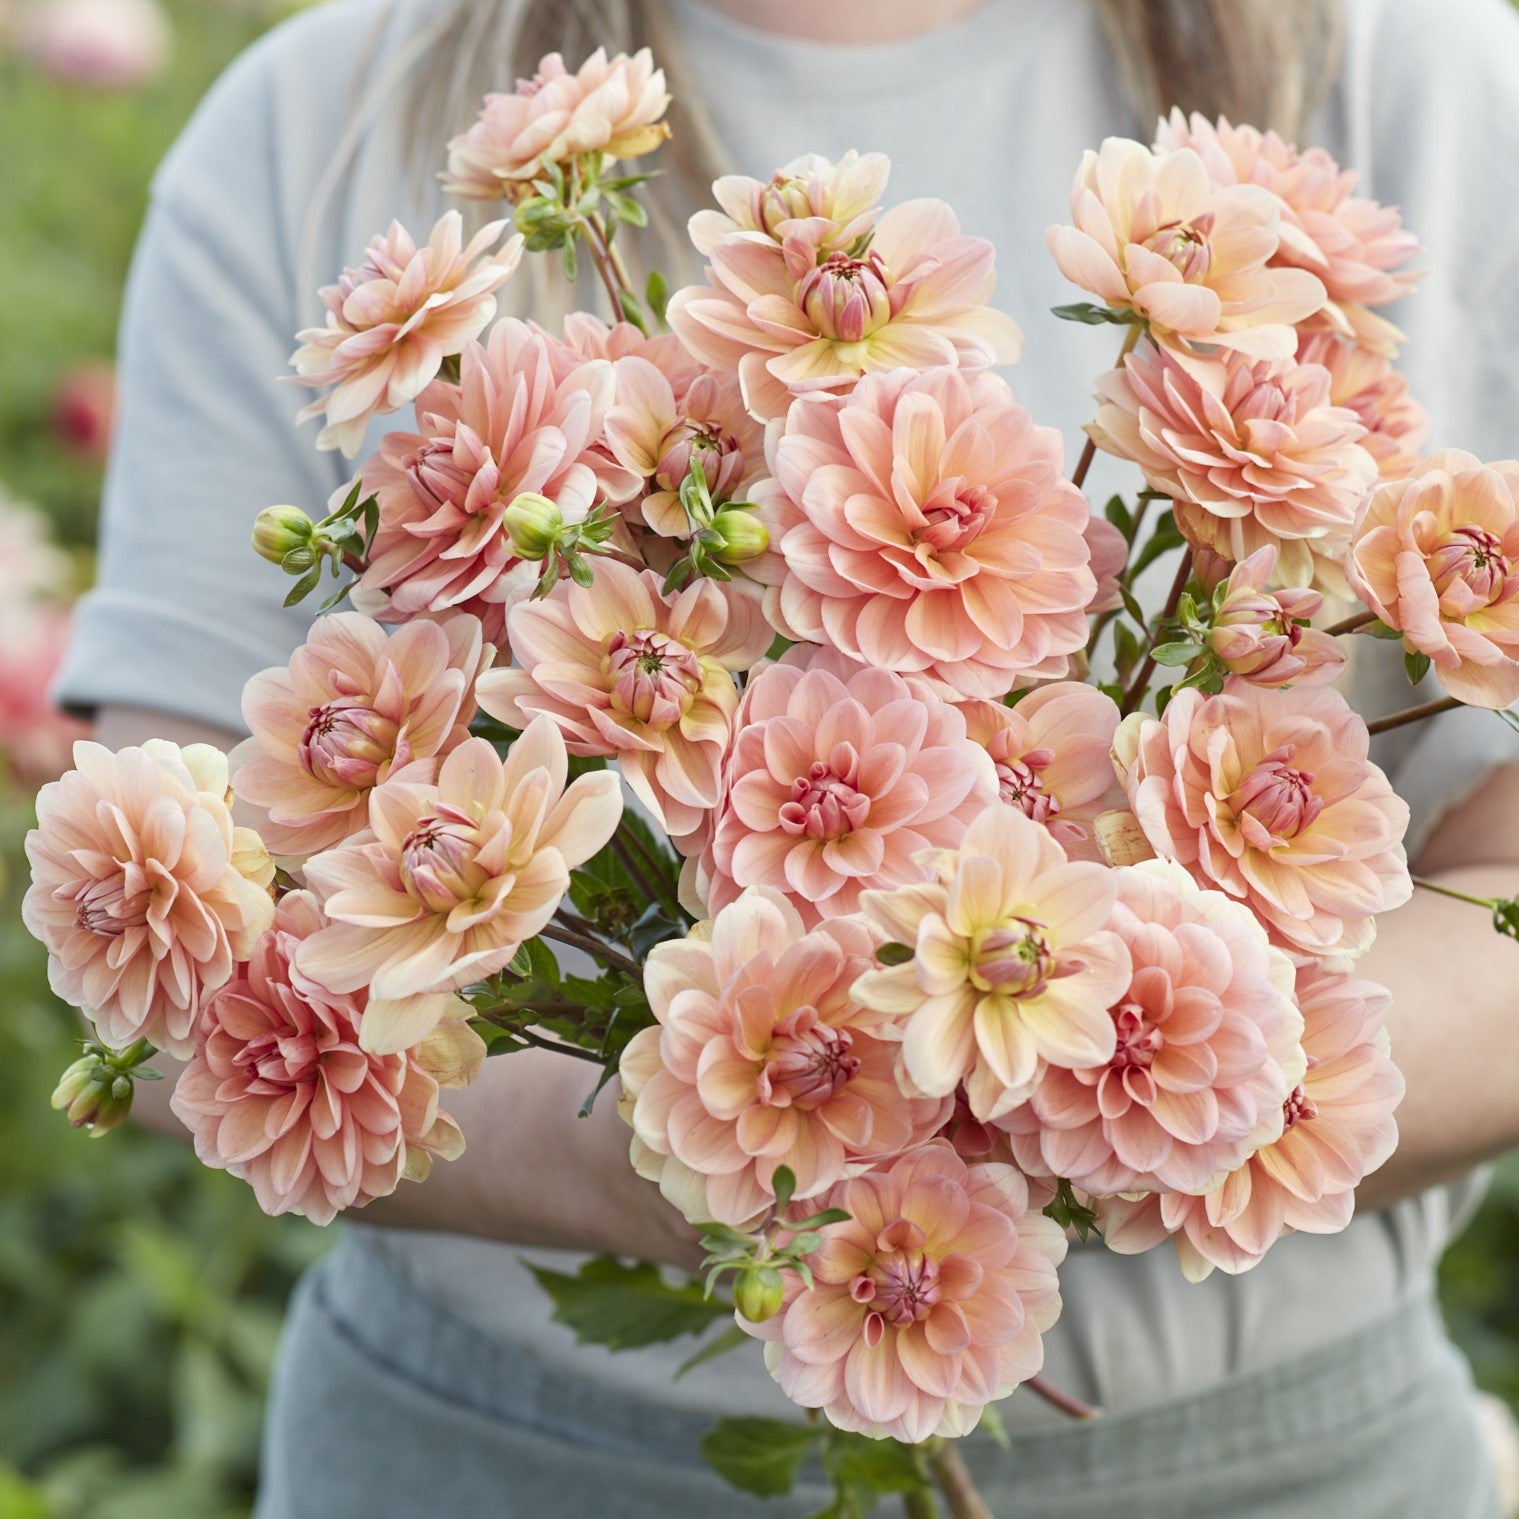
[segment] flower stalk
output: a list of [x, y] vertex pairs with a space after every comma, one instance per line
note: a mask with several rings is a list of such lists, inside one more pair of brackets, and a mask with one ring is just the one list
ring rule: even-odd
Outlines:
[[1453, 710], [1463, 704], [1456, 697], [1446, 697], [1421, 704], [1372, 721], [1367, 724], [1367, 733], [1374, 735], [1393, 730]]

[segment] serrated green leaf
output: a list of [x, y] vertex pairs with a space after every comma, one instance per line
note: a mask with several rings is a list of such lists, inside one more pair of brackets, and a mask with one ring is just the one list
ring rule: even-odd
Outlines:
[[585, 1263], [574, 1276], [531, 1265], [532, 1273], [554, 1302], [553, 1319], [573, 1330], [578, 1343], [598, 1344], [614, 1351], [639, 1348], [696, 1333], [731, 1311], [726, 1305], [708, 1300], [694, 1280], [675, 1286], [666, 1283], [658, 1267], [644, 1262], [627, 1264], [610, 1255], [600, 1255]]
[[705, 1460], [734, 1488], [763, 1497], [782, 1496], [791, 1492], [802, 1464], [821, 1437], [821, 1431], [777, 1420], [754, 1418], [722, 1419], [701, 1441], [701, 1452]]
[[1087, 325], [1132, 325], [1137, 319], [1131, 312], [1117, 311], [1090, 303], [1074, 303], [1051, 308], [1054, 315], [1058, 318]]
[[681, 1364], [674, 1373], [674, 1380], [678, 1380], [697, 1367], [754, 1342], [753, 1337], [747, 1333], [737, 1324], [733, 1324]]
[[831, 1477], [841, 1485], [860, 1485], [877, 1494], [902, 1493], [920, 1491], [929, 1485], [913, 1449], [895, 1440], [874, 1440], [861, 1435], [836, 1432], [825, 1443], [823, 1453], [824, 1464]]

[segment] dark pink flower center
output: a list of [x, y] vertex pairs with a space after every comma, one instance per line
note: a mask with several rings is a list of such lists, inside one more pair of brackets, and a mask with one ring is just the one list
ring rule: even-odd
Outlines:
[[666, 728], [680, 721], [703, 686], [703, 672], [699, 658], [688, 646], [663, 633], [648, 629], [616, 632], [608, 641], [603, 659], [603, 670], [614, 709], [654, 728]]
[[1283, 1107], [1284, 1123], [1284, 1133], [1290, 1130], [1299, 1122], [1315, 1119], [1319, 1114], [1317, 1106], [1307, 1094], [1303, 1085], [1299, 1084], [1286, 1100]]
[[1145, 1009], [1135, 1002], [1125, 1001], [1112, 1010], [1118, 1044], [1109, 1067], [1119, 1070], [1134, 1067], [1147, 1069], [1165, 1042], [1160, 1026], [1150, 1020]]
[[75, 925], [80, 928], [101, 937], [116, 938], [129, 929], [144, 926], [147, 921], [147, 907], [153, 893], [148, 888], [127, 894], [120, 876], [90, 881], [75, 893]]
[[1461, 580], [1480, 604], [1489, 605], [1503, 596], [1511, 575], [1510, 563], [1497, 536], [1477, 526], [1469, 525], [1454, 530], [1446, 536], [1429, 556], [1428, 569], [1436, 589], [1442, 596], [1454, 581]]
[[796, 301], [821, 337], [847, 343], [860, 342], [891, 319], [890, 276], [880, 255], [872, 251], [857, 259], [841, 252], [833, 253], [804, 276], [796, 291]]
[[1260, 761], [1228, 800], [1236, 816], [1250, 816], [1277, 841], [1291, 839], [1310, 826], [1322, 811], [1325, 803], [1312, 791], [1313, 773], [1292, 768], [1295, 746], [1289, 744], [1274, 750]]
[[381, 769], [395, 757], [398, 734], [397, 725], [376, 712], [358, 698], [344, 697], [310, 709], [308, 724], [298, 746], [301, 765], [310, 776], [326, 784], [367, 790], [378, 784]]
[[913, 532], [914, 541], [939, 553], [962, 550], [975, 540], [994, 520], [998, 504], [997, 499], [985, 486], [970, 485], [957, 477], [939, 481], [921, 508], [926, 523]]
[[927, 1237], [920, 1227], [900, 1217], [883, 1229], [876, 1242], [877, 1252], [869, 1268], [854, 1277], [850, 1291], [855, 1302], [870, 1306], [864, 1330], [866, 1344], [877, 1345], [887, 1324], [905, 1328], [928, 1317], [942, 1297], [939, 1262], [924, 1252]]
[[1044, 934], [1046, 925], [1035, 919], [1016, 917], [977, 934], [972, 943], [972, 962], [969, 980], [979, 990], [1013, 996], [1037, 996], [1043, 989], [1055, 966], [1054, 954]]
[[457, 809], [440, 802], [437, 813], [422, 818], [404, 840], [401, 853], [401, 876], [408, 890], [432, 912], [446, 912], [461, 901], [472, 899], [483, 878], [474, 863], [479, 844], [479, 831], [473, 819]]
[[806, 775], [792, 780], [791, 799], [780, 807], [778, 816], [781, 828], [789, 834], [821, 840], [836, 840], [862, 826], [870, 813], [870, 797], [855, 788], [859, 767], [858, 754], [851, 744], [841, 743], [835, 746], [827, 761], [814, 761]]
[[770, 1106], [793, 1106], [808, 1112], [828, 1102], [856, 1073], [862, 1061], [852, 1054], [853, 1034], [820, 1022], [814, 1008], [799, 1009], [777, 1026], [759, 1082], [760, 1098]]
[[1046, 790], [1042, 773], [1054, 759], [1053, 751], [1046, 749], [1034, 749], [1012, 758], [999, 757], [995, 745], [992, 751], [1002, 802], [1017, 808], [1033, 821], [1043, 823], [1057, 816], [1061, 810], [1061, 803], [1054, 793]]
[[1190, 223], [1170, 223], [1158, 229], [1145, 242], [1145, 246], [1172, 264], [1187, 282], [1196, 283], [1205, 280], [1211, 267], [1211, 248], [1209, 240], [1213, 223], [1213, 213], [1206, 213]]

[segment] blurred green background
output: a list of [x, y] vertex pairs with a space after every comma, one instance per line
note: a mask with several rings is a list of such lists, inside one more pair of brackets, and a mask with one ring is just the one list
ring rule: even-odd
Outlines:
[[[247, 1513], [255, 1472], [260, 1406], [286, 1295], [295, 1276], [325, 1245], [323, 1233], [299, 1221], [265, 1219], [242, 1184], [199, 1167], [185, 1149], [127, 1130], [96, 1144], [73, 1132], [46, 1104], [58, 1074], [73, 1057], [71, 1016], [48, 993], [42, 955], [18, 923], [24, 868], [19, 842], [30, 821], [29, 786], [0, 772], [0, 1519], [230, 1519]], [[146, 79], [113, 89], [60, 79], [44, 65], [26, 0], [0, 0], [0, 472], [0, 496], [36, 505], [77, 558], [77, 579], [85, 579], [99, 486], [100, 365], [110, 360], [121, 286], [154, 166], [206, 87], [232, 56], [292, 6], [273, 0], [161, 0], [167, 33], [135, 38]], [[1451, 1329], [1473, 1358], [1481, 1385], [1519, 1406], [1519, 1162], [1501, 1169], [1484, 1209], [1444, 1264], [1444, 1300]]]

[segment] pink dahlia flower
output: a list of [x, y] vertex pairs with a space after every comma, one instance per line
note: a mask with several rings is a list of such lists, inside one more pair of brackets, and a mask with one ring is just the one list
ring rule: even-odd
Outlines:
[[747, 487], [764, 468], [764, 432], [745, 410], [736, 380], [696, 368], [682, 353], [673, 374], [646, 357], [629, 356], [616, 361], [616, 404], [606, 417], [606, 445], [616, 461], [641, 479], [645, 490], [635, 507], [644, 525], [661, 536], [688, 538], [694, 531], [677, 493], [698, 459], [711, 496], [715, 502], [743, 501]]
[[1419, 460], [1406, 480], [1382, 485], [1369, 497], [1356, 520], [1345, 571], [1354, 592], [1388, 626], [1402, 633], [1405, 649], [1429, 656], [1437, 679], [1451, 696], [1473, 706], [1502, 709], [1519, 701], [1519, 461], [1502, 461], [1487, 466], [1469, 453], [1450, 449]]
[[594, 152], [609, 160], [635, 158], [652, 151], [670, 135], [663, 118], [671, 98], [666, 91], [663, 71], [654, 68], [649, 49], [608, 58], [604, 48], [597, 48], [573, 74], [567, 70], [559, 53], [546, 54], [532, 79], [518, 80], [514, 93], [487, 94], [477, 121], [468, 131], [450, 140], [444, 187], [454, 194], [477, 199], [519, 198], [530, 193], [528, 182], [543, 172], [544, 166]]
[[835, 919], [808, 931], [794, 907], [775, 891], [754, 887], [716, 915], [709, 932], [656, 946], [646, 964], [646, 988], [659, 1025], [635, 1035], [620, 1063], [624, 1096], [631, 1104], [635, 1164], [690, 1221], [744, 1225], [774, 1205], [774, 1169], [790, 1167], [799, 1200], [818, 1196], [861, 1160], [894, 1155], [927, 1139], [946, 1117], [943, 1101], [903, 1096], [894, 1077], [897, 1046], [881, 1015], [863, 1008], [849, 993], [854, 980], [873, 964], [873, 940], [858, 919]]
[[617, 778], [607, 771], [583, 776], [566, 785], [567, 758], [563, 741], [551, 720], [539, 719], [516, 740], [503, 762], [485, 739], [467, 739], [444, 758], [435, 779], [414, 769], [399, 771], [369, 794], [370, 828], [306, 862], [305, 875], [330, 923], [300, 944], [298, 969], [337, 995], [369, 990], [359, 1038], [365, 1051], [387, 1055], [419, 1044], [448, 1013], [454, 991], [503, 970], [522, 944], [548, 924], [568, 888], [570, 871], [601, 850], [617, 827], [622, 805]]
[[1293, 588], [1268, 591], [1277, 560], [1276, 550], [1267, 545], [1233, 568], [1206, 639], [1207, 647], [1231, 675], [1257, 686], [1272, 687], [1332, 684], [1345, 669], [1346, 655], [1338, 639], [1306, 625], [1320, 610], [1323, 598], [1317, 591]]
[[1268, 928], [1275, 942], [1301, 955], [1358, 954], [1371, 945], [1376, 915], [1406, 903], [1412, 889], [1402, 842], [1409, 810], [1368, 756], [1369, 740], [1365, 724], [1336, 691], [1325, 687], [1275, 691], [1241, 683], [1219, 696], [1179, 691], [1159, 720], [1136, 714], [1119, 727], [1115, 749], [1135, 815], [1157, 854], [1183, 864], [1203, 886], [1216, 887], [1248, 905]]
[[460, 385], [436, 381], [418, 397], [419, 434], [390, 433], [361, 471], [364, 486], [378, 496], [380, 519], [359, 599], [362, 609], [391, 622], [455, 606], [486, 614], [531, 589], [531, 573], [512, 575], [518, 564], [502, 522], [506, 509], [519, 494], [535, 492], [555, 501], [567, 523], [580, 522], [603, 496], [618, 500], [636, 490], [638, 482], [600, 452], [605, 417], [614, 400], [615, 375], [605, 361], [582, 361], [560, 342], [511, 318], [493, 327], [487, 346], [472, 344], [463, 354]]
[[844, 399], [811, 399], [793, 406], [773, 450], [774, 485], [758, 493], [784, 566], [783, 582], [766, 595], [772, 620], [793, 638], [829, 644], [864, 664], [928, 677], [962, 696], [999, 698], [1026, 678], [1064, 676], [1070, 654], [1085, 647], [1089, 632], [1086, 610], [1096, 591], [1086, 539], [1087, 503], [1062, 475], [1062, 444], [1058, 431], [1036, 426], [1001, 379], [940, 368], [920, 374], [907, 370], [867, 377]]
[[736, 717], [733, 746], [724, 769], [724, 788], [698, 876], [708, 911], [719, 912], [749, 886], [769, 885], [785, 893], [808, 925], [857, 911], [863, 887], [885, 887], [920, 878], [915, 856], [925, 849], [955, 847], [970, 820], [997, 797], [997, 785], [990, 758], [967, 737], [964, 717], [919, 682], [853, 664], [833, 651], [796, 649], [752, 677]]
[[177, 1059], [189, 1058], [204, 997], [224, 984], [273, 918], [272, 866], [256, 835], [231, 823], [227, 757], [209, 745], [178, 746], [157, 740], [114, 753], [95, 743], [79, 742], [74, 749], [75, 769], [41, 789], [37, 798], [38, 827], [25, 840], [33, 878], [23, 902], [23, 921], [49, 952], [49, 980], [55, 995], [86, 1012], [105, 1043], [118, 1049], [144, 1038]]
[[1215, 1267], [1236, 1274], [1257, 1264], [1274, 1242], [1287, 1232], [1335, 1233], [1347, 1226], [1353, 1213], [1355, 1188], [1390, 1156], [1398, 1141], [1394, 1113], [1405, 1091], [1402, 1076], [1390, 1058], [1383, 1024], [1391, 1001], [1385, 987], [1315, 963], [1297, 971], [1297, 999], [1304, 1022], [1305, 1074], [1283, 1103], [1281, 1136], [1257, 1151], [1206, 1197], [1153, 1196], [1140, 1200], [1113, 1199], [1102, 1207], [1105, 1243], [1122, 1254], [1146, 1250], [1171, 1235], [1186, 1277], [1200, 1281]]
[[699, 832], [720, 798], [720, 771], [740, 697], [733, 675], [761, 658], [772, 639], [755, 599], [705, 578], [668, 597], [662, 594], [658, 575], [602, 559], [591, 588], [560, 581], [548, 598], [523, 602], [511, 611], [508, 630], [519, 666], [491, 671], [476, 684], [481, 709], [511, 727], [524, 728], [539, 714], [552, 718], [574, 754], [612, 757], [636, 796], [678, 843]]
[[1164, 152], [1190, 148], [1200, 156], [1215, 185], [1254, 184], [1271, 192], [1281, 203], [1284, 227], [1277, 263], [1307, 269], [1323, 282], [1337, 326], [1365, 338], [1374, 338], [1386, 349], [1396, 344], [1397, 330], [1368, 311], [1408, 295], [1423, 275], [1405, 267], [1420, 251], [1416, 238], [1402, 227], [1399, 211], [1354, 194], [1357, 172], [1343, 169], [1320, 147], [1301, 152], [1274, 133], [1221, 120], [1214, 124], [1196, 112], [1189, 118], [1176, 108], [1159, 128], [1158, 145]]
[[1007, 1396], [1044, 1364], [1042, 1334], [1054, 1324], [1061, 1308], [1056, 1270], [1068, 1247], [1061, 1229], [1031, 1206], [1026, 1182], [1013, 1167], [996, 1163], [967, 1166], [942, 1140], [910, 1152], [882, 1168], [840, 1183], [822, 1201], [850, 1213], [850, 1221], [825, 1227], [823, 1243], [807, 1259], [817, 1285], [809, 1289], [789, 1273], [782, 1313], [760, 1325], [740, 1321], [746, 1332], [766, 1341], [765, 1362], [787, 1396], [803, 1407], [821, 1408], [836, 1427], [909, 1442], [968, 1434], [987, 1404]]
[[1116, 786], [1111, 757], [1112, 741], [1120, 716], [1111, 699], [1091, 686], [1075, 682], [1060, 682], [1035, 689], [1010, 709], [1001, 702], [977, 701], [962, 705], [970, 737], [987, 748], [996, 768], [1002, 800], [1047, 828], [1070, 858], [1099, 859], [1091, 827], [1098, 813], [1122, 803], [1122, 791]]
[[1204, 1194], [1282, 1130], [1282, 1104], [1303, 1074], [1302, 1019], [1293, 1000], [1294, 967], [1245, 906], [1213, 890], [1204, 891], [1175, 863], [1154, 861], [1117, 870], [1117, 901], [1110, 925], [1128, 949], [1133, 968], [1128, 985], [1107, 1009], [1117, 1036], [1113, 1056], [1103, 1064], [1074, 1070], [1051, 1066], [1043, 1072], [1027, 1104], [999, 1121], [1011, 1132], [1018, 1162], [1066, 1178], [1080, 1190], [1098, 1196], [1149, 1190]]
[[0, 794], [4, 793], [6, 779], [14, 778], [27, 792], [59, 777], [67, 768], [74, 743], [89, 737], [90, 726], [62, 712], [51, 699], [51, 687], [63, 663], [71, 640], [72, 618], [64, 606], [21, 602], [0, 605]]
[[1283, 242], [1278, 198], [1253, 185], [1214, 186], [1201, 158], [1187, 148], [1158, 154], [1129, 139], [1107, 138], [1098, 152], [1085, 152], [1070, 198], [1073, 226], [1052, 226], [1046, 234], [1050, 250], [1065, 277], [1115, 310], [1133, 310], [1162, 339], [1216, 345], [1262, 359], [1290, 359], [1297, 343], [1293, 326], [1319, 310], [1327, 299], [1322, 281], [1305, 270], [1273, 266]]
[[1177, 525], [1190, 541], [1234, 563], [1271, 544], [1279, 549], [1278, 574], [1291, 584], [1306, 585], [1316, 572], [1316, 560], [1341, 556], [1358, 506], [1377, 478], [1376, 461], [1358, 444], [1366, 432], [1355, 412], [1329, 403], [1330, 374], [1320, 366], [1256, 360], [1233, 352], [1207, 357], [1180, 355], [1147, 344], [1099, 381], [1100, 402], [1091, 433], [1102, 449], [1139, 464], [1152, 488], [1174, 499]]
[[227, 1170], [250, 1184], [266, 1214], [300, 1213], [316, 1224], [330, 1223], [337, 1213], [393, 1193], [402, 1179], [425, 1179], [434, 1155], [453, 1160], [464, 1148], [463, 1135], [438, 1105], [440, 1086], [464, 1086], [478, 1071], [485, 1047], [463, 1019], [465, 1004], [415, 1049], [387, 1054], [371, 1054], [360, 1045], [365, 993], [335, 994], [296, 968], [298, 946], [322, 927], [323, 917], [312, 894], [297, 891], [280, 900], [272, 927], [259, 939], [247, 964], [208, 1000], [201, 1014], [196, 1053], [176, 1085], [171, 1106], [194, 1135], [197, 1156], [206, 1166]]
[[1089, 614], [1099, 614], [1122, 607], [1120, 577], [1127, 566], [1129, 547], [1122, 533], [1103, 517], [1090, 517], [1083, 531], [1090, 555], [1090, 569], [1096, 581], [1096, 590], [1086, 609]]
[[1353, 411], [1367, 430], [1359, 445], [1374, 457], [1381, 480], [1400, 480], [1412, 471], [1427, 438], [1430, 418], [1424, 406], [1411, 394], [1407, 378], [1397, 371], [1390, 358], [1329, 332], [1306, 333], [1299, 342], [1298, 363], [1322, 365], [1330, 373], [1330, 404]]
[[994, 250], [987, 240], [963, 235], [952, 211], [940, 201], [907, 202], [881, 215], [867, 249], [823, 253], [802, 233], [792, 233], [781, 247], [762, 232], [729, 234], [709, 250], [708, 286], [688, 286], [676, 292], [669, 302], [669, 323], [693, 354], [719, 373], [737, 374], [748, 410], [763, 421], [783, 416], [794, 394], [849, 390], [861, 375], [904, 367], [915, 370], [948, 367], [974, 371], [1016, 360], [1022, 338], [1011, 318], [987, 305], [994, 286]]
[[244, 688], [243, 711], [251, 736], [232, 753], [238, 801], [260, 810], [259, 834], [275, 855], [299, 858], [331, 847], [367, 825], [369, 792], [397, 769], [421, 760], [434, 760], [465, 740], [474, 710], [473, 684], [494, 651], [483, 647], [479, 620], [462, 613], [419, 620], [390, 633], [358, 613], [338, 613], [319, 618], [287, 667], [274, 667], [253, 677]]
[[320, 291], [328, 312], [325, 327], [302, 330], [291, 362], [302, 384], [315, 388], [333, 387], [303, 411], [300, 420], [326, 416], [317, 446], [356, 456], [372, 416], [396, 411], [415, 399], [436, 376], [445, 357], [462, 353], [496, 316], [495, 292], [515, 271], [524, 241], [515, 234], [497, 249], [508, 223], [500, 220], [483, 228], [465, 247], [461, 214], [450, 210], [436, 224], [427, 243], [420, 247], [398, 221], [370, 243], [363, 265], [345, 270], [339, 282]]
[[904, 1019], [903, 1054], [906, 1075], [915, 1088], [930, 1095], [949, 1095], [963, 1080], [971, 1113], [983, 1121], [998, 1117], [1027, 1098], [1046, 1063], [1077, 1069], [1106, 1066], [1114, 1057], [1118, 1037], [1108, 1011], [1130, 983], [1130, 958], [1124, 942], [1106, 928], [1115, 900], [1114, 872], [1094, 863], [1069, 861], [1050, 833], [1019, 812], [998, 803], [973, 820], [956, 849], [925, 857], [937, 879], [863, 894], [860, 908], [879, 937], [914, 948], [912, 961], [863, 975], [854, 992], [869, 1007]]
[[690, 236], [697, 250], [706, 256], [735, 233], [759, 233], [781, 246], [794, 236], [813, 246], [821, 257], [849, 250], [874, 230], [890, 168], [889, 158], [879, 153], [860, 154], [850, 149], [836, 163], [816, 155], [804, 155], [779, 168], [767, 183], [736, 175], [719, 177], [711, 189], [722, 210], [704, 209], [690, 218]]

